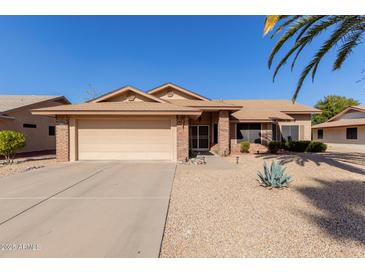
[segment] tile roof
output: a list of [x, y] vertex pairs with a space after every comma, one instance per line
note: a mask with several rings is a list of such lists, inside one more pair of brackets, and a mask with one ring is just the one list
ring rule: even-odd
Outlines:
[[62, 96], [47, 96], [25, 95], [0, 95], [0, 112], [4, 112], [8, 111], [22, 107], [29, 105], [31, 105], [45, 101], [52, 100], [52, 99], [65, 98]]
[[312, 113], [321, 112], [318, 109], [301, 104], [297, 103], [293, 103], [292, 101], [288, 100], [223, 100], [223, 102], [231, 104], [235, 104], [241, 106], [245, 108], [264, 109], [269, 109], [278, 110], [284, 112], [308, 112]]
[[230, 109], [234, 110], [241, 109], [241, 107], [236, 105], [227, 103], [222, 101], [209, 101], [199, 100], [179, 99], [168, 99], [164, 100], [172, 104], [180, 106], [192, 107], [205, 109], [209, 108], [226, 109]]
[[295, 120], [292, 117], [278, 110], [266, 109], [243, 108], [242, 108], [242, 109], [231, 114], [232, 117], [239, 120], [259, 121], [284, 120]]
[[59, 113], [64, 113], [93, 112], [133, 112], [141, 112], [145, 113], [158, 112], [162, 112], [173, 113], [177, 112], [190, 113], [200, 113], [200, 111], [194, 108], [183, 107], [167, 103], [149, 102], [145, 102], [141, 101], [135, 102], [109, 102], [87, 103], [78, 104], [70, 105], [63, 105], [38, 109], [34, 109], [31, 113], [46, 113], [51, 112], [56, 114]]
[[333, 127], [352, 126], [356, 126], [365, 125], [365, 118], [358, 118], [354, 119], [344, 119], [327, 122], [319, 124], [312, 126], [312, 128], [328, 128]]

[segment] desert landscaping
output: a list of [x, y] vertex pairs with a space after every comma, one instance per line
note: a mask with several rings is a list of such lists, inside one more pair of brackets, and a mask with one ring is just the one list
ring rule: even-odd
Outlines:
[[[298, 153], [278, 155], [264, 154], [241, 154], [237, 165], [235, 156], [220, 158], [207, 155], [207, 165], [192, 165], [182, 164], [178, 165], [174, 182], [160, 257], [365, 257], [365, 154], [328, 152], [322, 154]], [[264, 161], [270, 162], [274, 159], [284, 163], [288, 174], [294, 179], [288, 188], [270, 190], [259, 185], [256, 174], [258, 170], [262, 171]]]
[[13, 164], [8, 165], [2, 164], [0, 161], [0, 178], [1, 178], [19, 173], [27, 172], [33, 170], [39, 169], [44, 167], [56, 165], [56, 162], [55, 157], [42, 157], [39, 159], [15, 159]]

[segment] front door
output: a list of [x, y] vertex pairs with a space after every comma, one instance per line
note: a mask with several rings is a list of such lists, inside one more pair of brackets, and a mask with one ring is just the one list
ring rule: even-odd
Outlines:
[[209, 151], [209, 126], [207, 125], [191, 125], [189, 129], [189, 146], [192, 150], [199, 151]]

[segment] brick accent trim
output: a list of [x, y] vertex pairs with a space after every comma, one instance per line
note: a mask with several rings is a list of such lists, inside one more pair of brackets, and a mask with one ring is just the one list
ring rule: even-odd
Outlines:
[[218, 122], [218, 142], [219, 154], [222, 156], [226, 156], [230, 153], [229, 140], [229, 131], [230, 133], [229, 126], [229, 112], [227, 111], [219, 111]]
[[177, 160], [180, 161], [185, 161], [189, 159], [189, 121], [188, 117], [184, 116], [178, 116], [176, 117], [177, 137]]
[[69, 122], [68, 118], [64, 117], [56, 117], [56, 161], [61, 162], [65, 162], [69, 161]]

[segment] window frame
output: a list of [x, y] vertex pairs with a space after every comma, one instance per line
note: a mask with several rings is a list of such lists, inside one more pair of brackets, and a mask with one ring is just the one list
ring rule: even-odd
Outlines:
[[[350, 128], [346, 128], [346, 139], [349, 140], [357, 140], [358, 138], [358, 128], [356, 127], [352, 127]], [[355, 131], [351, 133], [349, 130], [353, 130]]]
[[[324, 136], [324, 130], [322, 129], [318, 129], [317, 132], [317, 139], [322, 140]], [[320, 133], [321, 131], [321, 135]]]
[[[56, 132], [56, 130], [55, 126], [51, 126], [53, 125], [49, 126], [48, 127], [48, 136], [55, 136]], [[54, 134], [51, 134], [52, 133]]]
[[298, 137], [297, 135], [297, 140], [293, 140], [293, 138], [291, 138], [292, 140], [290, 141], [299, 141], [300, 137], [300, 126], [298, 125], [290, 125], [286, 124], [288, 125], [282, 125], [280, 131], [281, 139], [283, 142], [287, 142], [288, 140], [285, 139], [283, 135], [283, 129], [284, 127], [288, 127], [290, 128], [290, 135], [288, 136], [292, 137], [292, 130], [291, 128], [295, 127], [296, 129], [297, 127], [297, 131]]
[[[236, 133], [235, 135], [237, 144], [241, 142], [242, 141], [247, 141], [251, 143], [262, 144], [262, 123], [252, 123], [238, 122], [240, 123], [236, 123]], [[261, 140], [257, 143], [253, 141], [252, 143], [250, 140], [250, 136], [248, 136], [248, 140], [244, 140], [240, 139], [238, 135], [240, 131], [239, 130], [239, 125], [246, 125], [249, 127], [246, 130], [250, 131], [250, 129], [249, 125], [258, 125], [260, 126], [259, 133], [259, 140]], [[255, 130], [259, 130], [257, 129], [252, 129]]]
[[23, 123], [23, 128], [27, 128], [36, 129], [37, 128], [37, 124]]
[[213, 128], [213, 144], [218, 144], [218, 124], [216, 123], [214, 123]]

